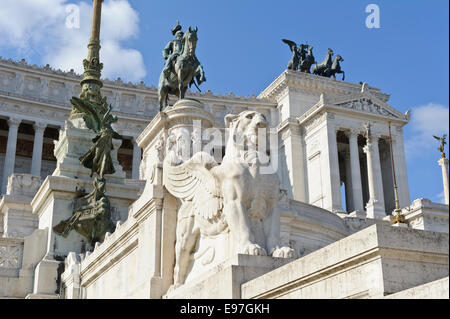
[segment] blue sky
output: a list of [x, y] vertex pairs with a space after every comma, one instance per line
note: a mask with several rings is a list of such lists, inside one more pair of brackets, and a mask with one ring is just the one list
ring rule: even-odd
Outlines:
[[[178, 19], [185, 28], [191, 26], [199, 28], [197, 54], [206, 71], [207, 82], [201, 85], [202, 91], [210, 90], [214, 93], [242, 95], [257, 95], [285, 69], [290, 57], [289, 49], [280, 39], [285, 38], [313, 45], [315, 58], [321, 62], [327, 49], [331, 48], [345, 59], [342, 66], [346, 73], [346, 80], [357, 83], [363, 81], [391, 95], [390, 105], [403, 112], [412, 108], [413, 119], [404, 131], [411, 199], [424, 197], [441, 202], [442, 176], [437, 162], [439, 155], [432, 134], [448, 133], [449, 79], [449, 2], [442, 0], [429, 1], [415, 0], [364, 1], [350, 0], [341, 1], [323, 0], [314, 1], [274, 0], [201, 0], [191, 1], [105, 0], [104, 16], [102, 30], [104, 75], [112, 79], [119, 77], [126, 81], [138, 82], [142, 80], [147, 84], [156, 86], [163, 64], [161, 50], [172, 36], [170, 31]], [[81, 62], [85, 55], [90, 23], [90, 1], [60, 0], [1, 0], [0, 5], [0, 56], [16, 59], [26, 58], [28, 62], [43, 65], [47, 63], [58, 68], [81, 70]], [[69, 30], [64, 25], [68, 15], [65, 9], [68, 4], [77, 4], [81, 10], [80, 28]], [[365, 24], [367, 14], [364, 9], [372, 2], [380, 7], [380, 29], [368, 29]]]

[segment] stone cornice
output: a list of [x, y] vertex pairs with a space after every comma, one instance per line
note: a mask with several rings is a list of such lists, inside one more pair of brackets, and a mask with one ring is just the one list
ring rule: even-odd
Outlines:
[[[373, 104], [377, 105], [381, 108], [384, 109], [384, 113], [378, 115], [383, 115], [386, 117], [390, 117], [401, 122], [410, 122], [406, 114], [403, 114], [394, 108], [378, 98], [367, 91], [362, 91], [364, 92], [357, 93], [347, 97], [338, 98], [333, 100], [328, 104], [332, 104], [335, 106], [341, 106], [348, 103], [361, 100], [361, 99], [370, 100]], [[362, 113], [368, 113], [363, 111]], [[354, 111], [359, 111], [357, 110], [351, 110]]]
[[283, 121], [283, 122], [279, 124], [277, 128], [278, 134], [281, 134], [283, 140], [288, 137], [292, 135], [302, 136], [301, 126], [299, 124], [298, 120], [294, 118], [288, 118]]
[[[23, 119], [34, 121], [44, 121], [49, 124], [62, 126], [69, 115], [71, 108], [68, 104], [64, 105], [63, 104], [47, 100], [5, 92], [0, 90], [0, 115], [9, 117], [12, 114]], [[136, 124], [140, 124], [144, 127], [152, 120], [152, 116], [120, 112], [122, 111], [113, 111], [113, 114], [118, 116], [120, 125], [132, 122]], [[32, 109], [33, 105], [38, 106], [40, 110], [45, 110], [44, 113], [40, 112], [36, 114], [32, 112], [30, 108], [17, 108], [13, 105], [29, 105]], [[13, 109], [6, 107], [9, 103]], [[2, 99], [4, 102], [6, 104], [2, 104]], [[41, 117], [42, 114], [45, 117]]]
[[[74, 196], [74, 186], [81, 186], [88, 190], [92, 189], [92, 181], [59, 176], [53, 176], [49, 175], [44, 181], [31, 202], [31, 206], [33, 207], [33, 214], [37, 214], [41, 212], [41, 208], [45, 206], [49, 198], [51, 193], [55, 193], [55, 196], [65, 196], [69, 199], [72, 200]], [[140, 185], [119, 184], [115, 183], [109, 183], [105, 194], [111, 198], [129, 200], [133, 201], [136, 200], [136, 193], [138, 193], [140, 189]]]
[[337, 114], [342, 113], [350, 114], [366, 118], [370, 118], [374, 120], [380, 120], [384, 122], [390, 121], [391, 122], [401, 126], [405, 125], [409, 122], [402, 114], [403, 118], [398, 118], [391, 116], [382, 115], [382, 114], [371, 113], [364, 111], [357, 110], [344, 108], [340, 106], [331, 103], [327, 104], [321, 103], [319, 102], [298, 118], [299, 123], [303, 126], [307, 124], [311, 119], [315, 118], [316, 114], [323, 112], [332, 112]]
[[[318, 94], [325, 93], [336, 95], [347, 95], [354, 94], [361, 91], [361, 85], [315, 75], [291, 70], [286, 70], [265, 89], [257, 98], [266, 98], [272, 100], [278, 100], [278, 95], [282, 92], [284, 88], [289, 87], [303, 89], [314, 92], [317, 92]], [[389, 94], [382, 93], [379, 89], [370, 87], [368, 89], [370, 93], [382, 101], [387, 102], [391, 98]]]
[[[39, 76], [48, 77], [53, 77], [63, 81], [75, 82], [78, 85], [80, 80], [81, 82], [82, 76], [72, 71], [67, 72], [60, 70], [55, 70], [48, 65], [44, 67], [29, 64], [24, 60], [18, 62], [10, 59], [7, 60], [0, 57], [0, 67], [9, 68], [17, 72], [28, 72], [33, 73]], [[208, 90], [206, 93], [192, 92], [188, 90], [187, 95], [198, 98], [203, 102], [216, 103], [226, 102], [252, 104], [259, 107], [263, 106], [270, 107], [275, 107], [271, 101], [259, 98], [253, 95], [248, 97], [236, 96], [232, 93], [224, 95], [222, 94], [214, 94]], [[125, 83], [119, 78], [114, 81], [106, 78], [102, 80], [104, 85], [103, 89], [107, 89], [118, 90], [138, 94], [158, 96], [157, 88], [153, 85], [149, 86], [142, 82], [138, 84], [130, 82]]]

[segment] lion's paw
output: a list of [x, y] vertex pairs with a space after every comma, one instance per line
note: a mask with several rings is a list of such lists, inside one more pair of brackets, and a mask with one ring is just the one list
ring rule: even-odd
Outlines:
[[182, 285], [180, 284], [174, 284], [170, 286], [166, 294], [168, 295], [172, 293]]
[[280, 247], [282, 248], [277, 248], [273, 251], [272, 256], [272, 257], [281, 258], [294, 258], [296, 257], [296, 253], [295, 250], [289, 247]]
[[249, 244], [242, 250], [242, 254], [253, 255], [267, 256], [267, 252], [263, 248], [256, 244]]

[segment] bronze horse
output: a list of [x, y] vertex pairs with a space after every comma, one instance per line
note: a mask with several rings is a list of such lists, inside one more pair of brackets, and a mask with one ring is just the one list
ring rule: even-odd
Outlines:
[[325, 76], [324, 74], [325, 70], [330, 69], [332, 65], [332, 62], [333, 50], [329, 48], [327, 52], [327, 54], [324, 60], [320, 63], [313, 66], [312, 70], [313, 74], [318, 75]]
[[341, 71], [340, 62], [342, 62], [345, 60], [339, 55], [337, 55], [334, 59], [332, 64], [331, 67], [331, 68], [325, 70], [324, 72], [324, 76], [331, 77], [332, 75], [335, 80], [336, 78], [335, 74], [343, 74], [342, 80], [344, 81], [345, 79], [345, 73], [342, 69]]
[[168, 103], [168, 98], [169, 94], [173, 95], [177, 95], [180, 100], [184, 98], [188, 87], [195, 83], [195, 78], [197, 79], [198, 85], [206, 81], [205, 74], [203, 68], [195, 55], [196, 47], [198, 39], [197, 34], [198, 28], [193, 29], [190, 27], [183, 37], [183, 50], [171, 67], [171, 73], [167, 78], [162, 71], [160, 76], [158, 92], [159, 96], [159, 102], [160, 112]]

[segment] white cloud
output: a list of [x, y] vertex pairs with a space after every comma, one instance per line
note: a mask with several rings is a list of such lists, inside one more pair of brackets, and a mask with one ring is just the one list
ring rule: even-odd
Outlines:
[[437, 198], [439, 203], [445, 204], [445, 198], [444, 191], [442, 191], [442, 192], [436, 195], [436, 199]]
[[433, 137], [433, 135], [440, 136], [449, 133], [449, 107], [439, 104], [430, 103], [426, 105], [416, 107], [412, 109], [412, 116], [410, 124], [410, 133], [405, 142], [405, 147], [407, 156], [419, 156], [425, 152], [431, 151], [439, 146], [439, 144]]
[[[92, 7], [92, 1], [82, 1], [78, 3], [80, 15], [80, 28], [68, 28], [65, 23], [69, 13], [65, 12], [67, 5], [74, 3], [66, 0], [1, 0], [0, 5], [0, 47], [13, 48], [24, 54], [33, 52], [38, 54], [42, 64], [48, 64], [55, 68], [68, 71], [73, 68], [77, 73], [83, 73], [82, 61], [87, 55], [87, 46], [90, 34]], [[142, 55], [139, 51], [124, 47], [123, 42], [137, 36], [139, 31], [139, 16], [127, 0], [107, 0], [103, 4], [101, 38], [102, 44], [101, 61], [104, 65], [102, 76], [112, 79], [120, 77], [124, 80], [135, 82], [141, 80], [147, 75]]]

